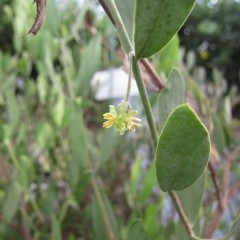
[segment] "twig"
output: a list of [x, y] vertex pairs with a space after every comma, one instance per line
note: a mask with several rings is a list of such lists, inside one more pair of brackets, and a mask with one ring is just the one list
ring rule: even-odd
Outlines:
[[208, 167], [212, 180], [215, 190], [218, 202], [218, 203], [221, 209], [223, 207], [222, 205], [222, 201], [220, 192], [219, 187], [217, 182], [217, 178], [216, 173], [211, 162], [210, 160], [208, 163]]
[[165, 87], [164, 83], [163, 82], [159, 76], [156, 72], [154, 68], [153, 68], [151, 63], [146, 59], [141, 59], [140, 61], [147, 71], [157, 85], [159, 89], [159, 91]]
[[228, 196], [228, 200], [230, 200], [237, 192], [240, 188], [240, 180], [238, 180], [231, 188], [229, 191]]
[[238, 190], [236, 188], [240, 186], [236, 182], [236, 186], [229, 191], [229, 185], [231, 173], [231, 165], [232, 161], [236, 159], [237, 155], [240, 150], [240, 145], [239, 145], [229, 154], [225, 154], [226, 158], [224, 165], [224, 169], [222, 181], [222, 187], [223, 191], [221, 199], [221, 206], [218, 204], [216, 211], [204, 234], [205, 237], [212, 237], [213, 234], [217, 228], [223, 215], [226, 208], [229, 200], [229, 196], [232, 196], [232, 192], [233, 193]]
[[184, 211], [181, 203], [179, 199], [174, 191], [169, 191], [169, 193], [173, 202], [180, 217], [184, 225], [187, 232], [190, 237], [194, 236], [194, 232], [193, 232], [191, 224], [190, 224], [186, 215]]

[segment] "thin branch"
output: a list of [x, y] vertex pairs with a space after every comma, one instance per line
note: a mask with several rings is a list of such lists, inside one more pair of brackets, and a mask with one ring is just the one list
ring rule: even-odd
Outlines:
[[157, 85], [159, 89], [159, 91], [165, 87], [164, 83], [163, 82], [159, 76], [156, 72], [154, 68], [153, 68], [151, 63], [146, 59], [141, 59], [140, 61], [141, 63], [145, 68], [154, 81]]
[[230, 200], [238, 191], [239, 189], [240, 191], [240, 180], [238, 180], [230, 189], [228, 195], [228, 200]]
[[216, 173], [210, 160], [208, 163], [208, 167], [212, 180], [215, 190], [218, 202], [218, 203], [221, 209], [223, 207], [222, 204], [221, 194], [219, 188], [218, 184], [217, 179]]
[[174, 191], [169, 191], [169, 193], [173, 202], [180, 217], [184, 225], [187, 232], [190, 237], [194, 236], [194, 232], [193, 232], [191, 224], [190, 224], [186, 215], [184, 211], [181, 203], [177, 195]]
[[[229, 185], [231, 173], [231, 164], [236, 158], [240, 150], [240, 145], [239, 145], [229, 154], [225, 154], [225, 160], [223, 169], [224, 169], [222, 181], [222, 185], [223, 193], [221, 199], [221, 206], [218, 204], [217, 208], [213, 217], [206, 230], [204, 234], [205, 237], [212, 237], [213, 233], [216, 231], [217, 227], [218, 227], [223, 215], [228, 203], [230, 194], [232, 194], [229, 190]], [[234, 189], [230, 189], [236, 191], [235, 187]]]

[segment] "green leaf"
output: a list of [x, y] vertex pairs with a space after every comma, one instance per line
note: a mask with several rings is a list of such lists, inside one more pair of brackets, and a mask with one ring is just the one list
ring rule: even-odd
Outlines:
[[46, 149], [52, 147], [54, 144], [55, 135], [54, 131], [49, 123], [45, 122], [40, 122], [37, 127], [36, 129], [37, 141], [37, 142], [42, 149]]
[[162, 235], [162, 228], [159, 224], [159, 209], [162, 207], [160, 207], [156, 204], [152, 203], [147, 206], [144, 215], [144, 227], [149, 239], [153, 239], [158, 240], [163, 239], [161, 235]]
[[44, 26], [46, 28], [51, 31], [52, 35], [56, 36], [58, 35], [58, 31], [61, 20], [60, 15], [60, 9], [56, 2], [54, 1], [47, 1], [46, 14], [46, 20]]
[[129, 36], [130, 40], [134, 39], [133, 38], [133, 27], [134, 15], [134, 11], [135, 1], [137, 0], [115, 0], [115, 3], [122, 19], [125, 27]]
[[11, 138], [11, 136], [15, 134], [19, 125], [20, 117], [20, 111], [19, 104], [17, 100], [14, 92], [12, 91], [10, 91], [7, 96], [7, 101], [8, 109], [7, 107], [8, 112], [9, 120], [10, 118], [10, 123], [9, 136], [7, 136], [7, 138]]
[[83, 51], [81, 55], [81, 63], [77, 76], [77, 80], [76, 84], [77, 94], [79, 95], [83, 95], [89, 90], [90, 84], [91, 79], [98, 68], [100, 64], [101, 54], [101, 39], [99, 36], [92, 39]]
[[179, 105], [184, 103], [184, 84], [182, 76], [180, 72], [175, 68], [173, 68], [170, 73], [169, 76], [166, 86], [161, 92], [159, 98], [159, 127], [159, 132], [161, 131], [170, 113]]
[[141, 203], [143, 203], [150, 197], [153, 192], [153, 189], [157, 182], [155, 172], [155, 166], [152, 162], [152, 164], [147, 171], [143, 179], [142, 188], [142, 190], [139, 196], [139, 199]]
[[142, 159], [140, 156], [138, 159], [137, 158], [133, 164], [132, 163], [131, 170], [130, 179], [128, 184], [126, 186], [128, 193], [128, 199], [130, 203], [128, 203], [132, 206], [134, 206], [137, 195], [138, 189], [139, 177], [141, 173], [141, 165]]
[[190, 13], [196, 0], [184, 0], [180, 1], [170, 0], [136, 0], [135, 27], [135, 49], [136, 55], [138, 59], [151, 56], [163, 48], [172, 38], [180, 28], [183, 24]]
[[3, 206], [3, 219], [7, 222], [11, 221], [11, 220], [15, 214], [17, 210], [20, 199], [21, 194], [21, 190], [19, 185], [15, 182], [13, 182], [9, 187], [7, 190], [6, 197]]
[[214, 127], [212, 134], [212, 137], [216, 145], [218, 152], [222, 154], [224, 153], [225, 145], [226, 147], [224, 131], [221, 121], [221, 119], [219, 117], [214, 114], [212, 114], [212, 116]]
[[98, 160], [97, 165], [97, 169], [98, 169], [105, 165], [106, 163], [110, 158], [114, 152], [116, 148], [118, 141], [119, 143], [120, 138], [119, 134], [114, 131], [110, 131], [107, 129], [108, 130], [103, 130], [102, 143], [100, 147], [101, 151]]
[[[119, 238], [119, 233], [117, 221], [110, 202], [106, 194], [102, 193], [98, 194], [100, 195], [101, 200], [99, 199], [95, 196], [93, 197], [92, 208], [92, 214], [93, 226], [95, 233], [97, 237], [94, 239], [109, 240], [109, 239], [108, 235], [106, 227], [107, 228], [103, 214], [106, 214], [107, 219], [116, 240], [120, 239]], [[100, 200], [103, 204], [101, 206]], [[104, 209], [101, 208], [103, 207]]]
[[142, 224], [141, 220], [136, 220], [132, 222], [130, 226], [128, 231], [127, 240], [146, 240], [148, 239], [145, 231], [142, 225]]
[[192, 225], [194, 224], [198, 215], [201, 205], [203, 197], [204, 192], [205, 180], [205, 174], [201, 174], [203, 175], [193, 184], [189, 187], [183, 190], [179, 191], [176, 192], [180, 200], [184, 210], [189, 220]]
[[64, 116], [65, 104], [64, 96], [62, 96], [60, 95], [57, 100], [56, 104], [53, 106], [52, 113], [52, 117], [55, 123], [58, 127], [61, 127], [62, 125], [62, 121]]
[[60, 240], [62, 239], [61, 234], [61, 228], [59, 222], [55, 216], [54, 214], [51, 219], [51, 240]]
[[159, 55], [158, 61], [156, 62], [157, 66], [156, 65], [156, 70], [160, 71], [164, 71], [164, 73], [169, 74], [171, 71], [173, 66], [174, 67], [179, 67], [180, 63], [180, 47], [179, 38], [176, 34], [171, 40], [161, 51]]
[[69, 138], [72, 151], [72, 157], [68, 163], [67, 167], [68, 175], [69, 178], [72, 184], [76, 184], [78, 182], [79, 178], [80, 171], [84, 169], [87, 165], [88, 161], [88, 155], [87, 134], [87, 130], [84, 124], [84, 122], [82, 114], [81, 109], [76, 103], [71, 106], [70, 117]]
[[156, 154], [156, 169], [157, 177], [160, 187], [163, 191], [176, 190], [181, 190], [193, 184], [201, 175], [207, 166], [210, 150], [210, 144], [208, 131], [188, 104], [183, 104], [176, 108], [169, 117], [163, 129], [159, 139]]
[[1, 143], [4, 139], [4, 124], [1, 118], [0, 119], [0, 141]]
[[21, 185], [23, 187], [27, 189], [32, 181], [35, 175], [35, 171], [33, 163], [33, 161], [28, 158], [28, 157], [24, 155], [20, 157], [20, 162], [19, 160], [20, 165], [19, 174], [19, 182]]

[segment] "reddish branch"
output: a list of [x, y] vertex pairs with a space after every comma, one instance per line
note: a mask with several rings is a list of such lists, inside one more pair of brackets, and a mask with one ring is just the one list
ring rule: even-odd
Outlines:
[[234, 149], [232, 153], [228, 154], [225, 154], [226, 158], [225, 159], [223, 176], [222, 181], [222, 187], [223, 191], [221, 195], [221, 200], [218, 204], [217, 208], [214, 215], [205, 232], [204, 235], [205, 238], [211, 238], [213, 234], [217, 228], [223, 215], [225, 210], [227, 207], [229, 201], [233, 195], [233, 194], [237, 192], [240, 186], [240, 181], [236, 182], [229, 190], [229, 186], [231, 173], [231, 165], [232, 163], [236, 158], [240, 149], [240, 145]]
[[214, 185], [215, 190], [218, 202], [219, 207], [222, 208], [222, 203], [221, 196], [218, 183], [217, 180], [216, 172], [215, 171], [211, 162], [212, 161], [209, 161], [208, 166], [209, 171], [212, 179], [212, 181]]
[[159, 91], [165, 87], [165, 86], [158, 74], [156, 72], [151, 63], [146, 59], [141, 59], [140, 61], [143, 66], [144, 66], [147, 71], [159, 88]]

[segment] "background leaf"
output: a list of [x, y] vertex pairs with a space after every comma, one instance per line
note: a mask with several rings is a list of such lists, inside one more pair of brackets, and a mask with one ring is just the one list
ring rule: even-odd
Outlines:
[[11, 220], [16, 212], [18, 208], [18, 206], [20, 199], [21, 191], [19, 185], [15, 182], [13, 182], [9, 188], [8, 188], [5, 199], [3, 207], [3, 217], [6, 222], [12, 221]]
[[98, 37], [93, 38], [82, 52], [82, 60], [80, 64], [79, 70], [77, 75], [76, 84], [77, 93], [78, 95], [82, 95], [86, 93], [87, 92], [90, 85], [90, 81], [100, 64], [101, 56], [101, 39], [98, 35]]
[[180, 1], [170, 0], [147, 0], [136, 0], [135, 27], [135, 34], [134, 38], [135, 46], [135, 50], [137, 58], [141, 58], [148, 57], [154, 54], [163, 48], [172, 38], [180, 28], [190, 13], [196, 0], [184, 0]]
[[175, 109], [169, 117], [163, 129], [159, 139], [156, 154], [156, 167], [157, 177], [160, 187], [163, 191], [176, 190], [181, 190], [193, 184], [200, 176], [206, 167], [209, 158], [210, 148], [209, 136], [207, 130], [190, 107], [188, 104], [183, 104]]
[[134, 8], [136, 0], [115, 0], [115, 3], [122, 19], [125, 27], [129, 36], [130, 40], [134, 39], [133, 38], [133, 30], [134, 12]]
[[176, 192], [182, 204], [184, 210], [191, 224], [194, 224], [198, 215], [199, 210], [201, 206], [201, 203], [203, 198], [205, 183], [205, 174], [201, 174], [203, 175], [193, 184], [189, 187], [183, 190], [179, 191]]
[[[96, 196], [93, 197], [92, 208], [92, 217], [94, 230], [97, 237], [96, 239], [107, 240], [109, 240], [104, 220], [99, 201]], [[103, 203], [103, 208], [104, 206], [110, 224], [116, 240], [119, 239], [120, 239], [117, 221], [110, 202], [106, 195], [107, 194], [101, 193], [100, 196]]]
[[59, 222], [56, 217], [57, 216], [53, 215], [51, 221], [52, 230], [51, 235], [51, 240], [60, 240], [62, 239], [61, 234], [61, 228]]
[[159, 110], [159, 125], [158, 123], [160, 133], [170, 113], [179, 105], [184, 103], [184, 85], [182, 76], [180, 72], [175, 68], [173, 68], [170, 73], [169, 76], [168, 80], [165, 87], [161, 92], [159, 96], [159, 104], [158, 102]]
[[144, 229], [143, 228], [141, 220], [134, 220], [136, 221], [132, 222], [130, 226], [128, 231], [127, 240], [147, 240], [147, 236]]

